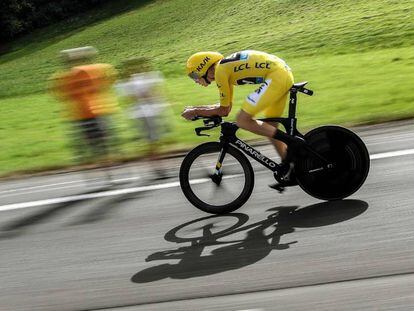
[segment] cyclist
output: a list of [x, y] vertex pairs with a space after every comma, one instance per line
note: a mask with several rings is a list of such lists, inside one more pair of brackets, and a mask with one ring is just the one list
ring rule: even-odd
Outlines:
[[297, 183], [292, 177], [289, 181], [289, 175], [291, 171], [290, 158], [287, 152], [287, 145], [294, 147], [304, 143], [301, 138], [288, 135], [281, 130], [277, 128], [278, 124], [253, 119], [258, 113], [263, 112], [264, 116], [268, 118], [280, 117], [284, 110], [289, 92], [293, 84], [293, 77], [290, 67], [281, 59], [276, 56], [263, 52], [251, 50], [247, 50], [234, 53], [227, 57], [217, 52], [198, 52], [189, 57], [186, 67], [188, 76], [197, 83], [205, 87], [215, 81], [219, 90], [220, 98], [220, 103], [215, 105], [195, 107], [186, 107], [182, 114], [185, 119], [191, 120], [196, 117], [221, 116], [228, 116], [232, 108], [233, 102], [233, 86], [247, 84], [262, 84], [254, 92], [247, 96], [236, 118], [236, 123], [238, 127], [269, 138], [274, 145], [284, 164], [286, 181], [282, 184], [271, 185], [271, 187], [293, 185]]

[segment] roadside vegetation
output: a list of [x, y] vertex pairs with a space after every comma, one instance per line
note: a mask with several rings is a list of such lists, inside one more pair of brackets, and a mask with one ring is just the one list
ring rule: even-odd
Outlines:
[[[320, 0], [301, 1], [291, 0], [236, 1], [228, 0], [195, 1], [190, 0], [156, 0], [148, 1], [122, 1], [123, 11], [112, 2], [84, 14], [32, 33], [13, 42], [0, 57], [0, 139], [2, 146], [0, 157], [0, 175], [16, 171], [45, 169], [72, 165], [71, 152], [67, 137], [67, 126], [61, 112], [63, 107], [47, 90], [47, 79], [60, 68], [58, 52], [63, 49], [89, 45], [95, 46], [100, 52], [99, 60], [118, 66], [122, 60], [135, 56], [148, 56], [156, 67], [166, 75], [165, 95], [173, 107], [167, 118], [173, 129], [163, 148], [165, 152], [187, 148], [204, 140], [194, 135], [193, 128], [195, 124], [181, 119], [180, 114], [184, 106], [214, 103], [218, 98], [215, 87], [201, 88], [184, 76], [185, 61], [193, 52], [201, 50], [217, 50], [225, 54], [244, 49], [256, 49], [273, 53], [286, 60], [293, 70], [296, 81], [307, 80], [315, 93], [314, 97], [300, 96], [298, 110], [299, 128], [305, 131], [313, 126], [330, 123], [349, 125], [365, 124], [414, 117], [414, 94], [411, 89], [414, 78], [414, 3], [410, 0], [373, 0], [369, 1], [335, 0], [327, 2]], [[137, 142], [135, 131], [121, 109], [116, 118], [121, 144], [120, 158], [137, 157], [145, 146]], [[252, 89], [254, 85], [235, 88], [235, 108]]]

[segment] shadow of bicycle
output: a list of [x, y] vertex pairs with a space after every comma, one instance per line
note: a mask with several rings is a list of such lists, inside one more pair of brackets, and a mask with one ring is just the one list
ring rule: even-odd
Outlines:
[[[301, 208], [294, 206], [277, 207], [267, 210], [270, 214], [266, 219], [250, 224], [246, 224], [249, 218], [246, 214], [235, 213], [219, 216], [209, 216], [193, 220], [173, 228], [165, 234], [165, 239], [170, 242], [191, 244], [176, 249], [157, 252], [150, 255], [146, 258], [146, 262], [161, 260], [178, 260], [178, 263], [167, 263], [145, 269], [135, 274], [130, 281], [137, 283], [147, 283], [167, 278], [184, 279], [213, 274], [236, 269], [256, 263], [266, 257], [271, 251], [287, 249], [298, 241], [291, 241], [287, 243], [281, 243], [281, 237], [293, 232], [296, 228], [325, 226], [345, 221], [364, 213], [369, 206], [366, 202], [358, 200], [344, 200], [338, 201], [324, 202]], [[215, 248], [208, 253], [204, 250], [211, 247]], [[245, 236], [241, 239], [237, 239], [241, 234]], [[236, 239], [227, 240], [232, 237]]]

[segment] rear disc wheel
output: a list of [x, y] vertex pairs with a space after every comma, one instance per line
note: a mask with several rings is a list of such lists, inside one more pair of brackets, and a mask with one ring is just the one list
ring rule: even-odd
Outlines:
[[301, 188], [313, 197], [324, 200], [335, 200], [342, 199], [351, 195], [361, 187], [368, 175], [370, 163], [369, 155], [365, 145], [362, 141], [356, 134], [349, 130], [338, 126], [324, 126], [315, 129], [305, 135], [306, 142], [319, 154], [332, 164], [332, 168], [326, 168], [326, 164], [320, 159], [313, 155], [298, 159], [295, 165], [295, 169], [297, 180]]

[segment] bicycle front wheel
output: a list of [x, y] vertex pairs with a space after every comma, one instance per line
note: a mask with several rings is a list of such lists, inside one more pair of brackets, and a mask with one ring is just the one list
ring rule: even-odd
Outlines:
[[219, 181], [214, 177], [216, 164], [222, 151], [221, 143], [216, 142], [211, 142], [200, 145], [189, 152], [182, 162], [179, 175], [181, 188], [185, 196], [194, 206], [203, 211], [208, 213], [217, 214], [229, 213], [239, 208], [247, 201], [251, 194], [254, 186], [254, 175], [252, 167], [250, 163], [242, 153], [232, 146], [228, 146], [224, 159], [221, 164], [221, 169]]

